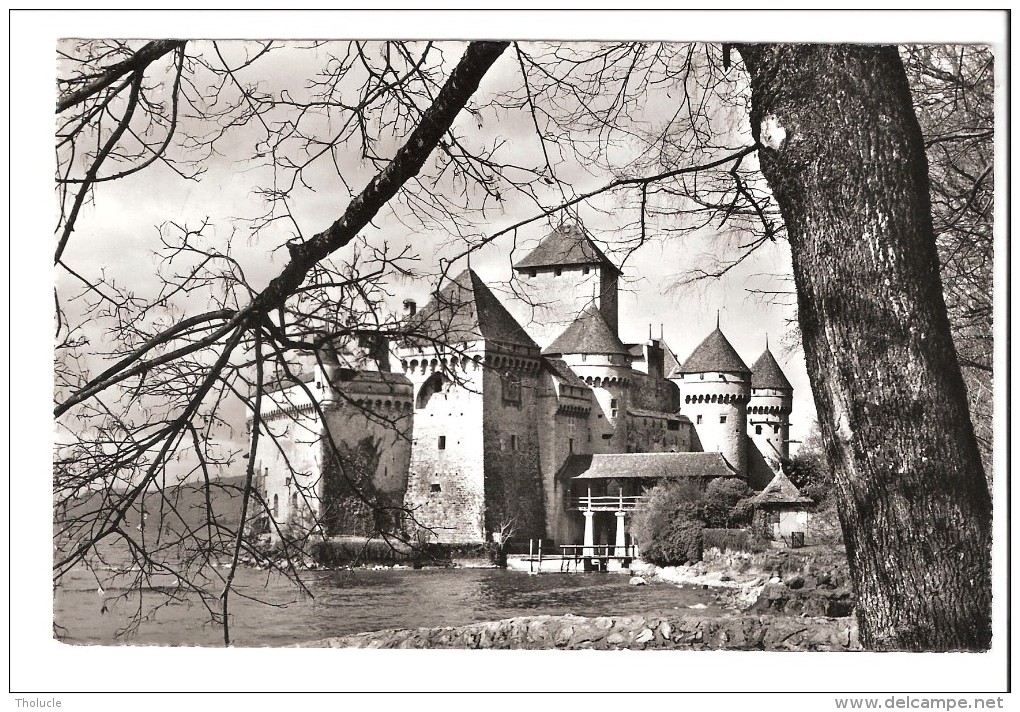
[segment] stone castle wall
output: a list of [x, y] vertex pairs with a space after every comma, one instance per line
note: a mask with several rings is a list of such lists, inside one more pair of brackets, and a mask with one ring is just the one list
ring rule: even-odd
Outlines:
[[597, 304], [611, 328], [615, 331], [618, 324], [618, 301], [615, 275], [601, 267], [591, 266], [569, 265], [560, 267], [545, 267], [519, 272], [516, 277], [517, 290], [522, 296], [507, 305], [513, 315], [540, 347], [545, 347], [577, 319], [585, 308], [592, 304]]
[[457, 381], [447, 379], [440, 390], [425, 398], [422, 391], [431, 376], [439, 371], [432, 368], [414, 369], [407, 374], [415, 384], [415, 400], [413, 438], [405, 503], [417, 525], [423, 539], [447, 543], [470, 543], [484, 541], [484, 471], [482, 365], [468, 362], [465, 368], [458, 367]]
[[692, 451], [693, 437], [693, 425], [689, 422], [663, 417], [629, 414], [627, 418], [626, 437], [626, 453], [687, 452]]
[[407, 393], [388, 398], [381, 404], [359, 398], [356, 402], [339, 401], [325, 412], [326, 425], [333, 440], [323, 439], [322, 517], [326, 534], [336, 534], [369, 536], [380, 531], [392, 531], [400, 528], [403, 519], [398, 511], [403, 505], [410, 462], [412, 430], [412, 406], [410, 389]]
[[543, 486], [546, 526], [545, 539], [553, 539], [557, 543], [571, 543], [578, 540], [582, 533], [580, 518], [567, 515], [565, 509], [569, 493], [569, 483], [562, 482], [556, 477], [571, 454], [590, 454], [592, 450], [592, 439], [588, 421], [592, 406], [590, 390], [577, 388], [552, 377], [549, 373], [541, 375], [538, 394], [540, 461]]
[[[321, 443], [324, 430], [322, 420], [309, 406], [300, 412], [283, 413], [267, 418], [263, 425], [256, 464], [256, 484], [266, 503], [270, 516], [283, 527], [289, 524], [299, 525], [316, 517], [320, 509], [321, 461]], [[275, 528], [271, 528], [271, 533], [276, 534]]]
[[[539, 386], [538, 361], [527, 363], [526, 368], [504, 369], [486, 369], [482, 376], [484, 397], [483, 428], [485, 515], [486, 534], [500, 531], [505, 527], [512, 529], [516, 540], [545, 537], [545, 518], [544, 493], [541, 467], [538, 407], [538, 392]], [[508, 382], [508, 375], [514, 382]]]

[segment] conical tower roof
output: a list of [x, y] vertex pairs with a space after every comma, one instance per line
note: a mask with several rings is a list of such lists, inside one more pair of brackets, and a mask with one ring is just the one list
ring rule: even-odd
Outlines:
[[554, 266], [587, 265], [603, 266], [617, 273], [621, 272], [605, 255], [583, 229], [573, 224], [564, 224], [557, 228], [544, 238], [535, 249], [513, 266], [517, 270]]
[[569, 326], [548, 346], [543, 350], [543, 354], [618, 354], [629, 355], [629, 351], [610, 327], [597, 306], [591, 304], [586, 307], [575, 321]]
[[752, 499], [757, 504], [808, 504], [812, 502], [809, 498], [802, 496], [799, 490], [788, 477], [781, 467], [770, 483], [757, 495]]
[[752, 389], [779, 389], [792, 390], [793, 388], [767, 345], [765, 350], [755, 362], [751, 368], [752, 373], [751, 384]]
[[724, 372], [750, 374], [751, 372], [722, 332], [719, 326], [697, 347], [688, 358], [673, 374], [680, 374], [716, 372]]
[[412, 319], [410, 327], [412, 331], [444, 343], [458, 343], [483, 340], [528, 347], [538, 350], [537, 345], [474, 271], [467, 269], [440, 290]]

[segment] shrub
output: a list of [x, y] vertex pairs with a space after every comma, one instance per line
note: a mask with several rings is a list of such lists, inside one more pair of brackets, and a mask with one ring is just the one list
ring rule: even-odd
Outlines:
[[756, 536], [752, 531], [744, 529], [707, 528], [703, 532], [703, 544], [706, 549], [717, 548], [721, 551], [731, 551], [751, 553], [761, 553], [769, 549], [767, 542], [760, 537]]
[[714, 527], [726, 527], [737, 526], [748, 523], [751, 516], [750, 503], [745, 501], [754, 494], [744, 481], [736, 478], [719, 478], [709, 483], [705, 490], [704, 497], [704, 518], [708, 525]]
[[704, 551], [703, 532], [704, 521], [689, 518], [679, 514], [665, 529], [658, 538], [643, 546], [641, 553], [644, 559], [658, 566], [681, 565], [702, 560]]
[[640, 544], [643, 558], [656, 565], [677, 565], [701, 560], [703, 553], [703, 540], [701, 531], [705, 525], [702, 515], [705, 501], [703, 492], [694, 484], [686, 480], [670, 480], [661, 483], [649, 491], [646, 506], [635, 515], [634, 532]]

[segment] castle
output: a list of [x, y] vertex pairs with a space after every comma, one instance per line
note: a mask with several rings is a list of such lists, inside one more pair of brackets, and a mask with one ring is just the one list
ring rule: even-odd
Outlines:
[[793, 389], [768, 347], [749, 369], [717, 326], [681, 364], [661, 338], [627, 345], [618, 337], [618, 269], [582, 229], [568, 225], [556, 229], [514, 266], [523, 300], [513, 305], [528, 325], [526, 329], [470, 268], [442, 287], [421, 310], [405, 301], [404, 338], [388, 345], [366, 335], [356, 344], [328, 346], [304, 363], [298, 363], [267, 387], [262, 421], [275, 441], [259, 448], [256, 464], [259, 489], [278, 525], [317, 527], [323, 535], [366, 535], [411, 528], [432, 541], [454, 544], [483, 544], [512, 531], [516, 539], [549, 539], [561, 544], [629, 542], [626, 521], [647, 488], [666, 476], [702, 480], [736, 476], [761, 491], [773, 480], [780, 459], [787, 457]]

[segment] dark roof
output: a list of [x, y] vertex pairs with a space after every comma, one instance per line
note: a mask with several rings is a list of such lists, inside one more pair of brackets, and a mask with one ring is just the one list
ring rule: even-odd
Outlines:
[[684, 363], [670, 375], [678, 374], [716, 372], [725, 372], [750, 374], [751, 372], [719, 328], [717, 327], [692, 353]]
[[542, 359], [553, 374], [569, 385], [578, 388], [588, 389], [589, 387], [568, 365], [563, 359], [548, 357], [547, 356]]
[[543, 350], [543, 354], [621, 354], [626, 355], [630, 353], [611, 328], [596, 305], [590, 303], [582, 312], [579, 317], [548, 346]]
[[678, 368], [680, 364], [672, 350], [664, 341], [660, 341], [664, 354], [663, 373], [668, 375]]
[[760, 505], [781, 504], [809, 504], [813, 501], [801, 495], [798, 488], [788, 478], [781, 468], [771, 482], [757, 495], [751, 500], [756, 504]]
[[768, 347], [751, 367], [752, 373], [751, 385], [753, 389], [785, 389], [792, 390], [792, 386], [774, 357]]
[[627, 408], [627, 413], [636, 417], [645, 417], [680, 421], [690, 423], [690, 419], [685, 415], [680, 414], [654, 410], [637, 408]]
[[517, 270], [553, 266], [578, 265], [597, 265], [607, 267], [617, 273], [621, 272], [595, 244], [589, 235], [581, 228], [572, 224], [564, 224], [557, 228], [543, 239], [535, 249], [513, 266]]
[[409, 384], [412, 382], [402, 373], [361, 370], [354, 373], [347, 377], [341, 376], [338, 380], [343, 381], [348, 380], [364, 382], [385, 383], [403, 385]]
[[684, 452], [680, 453], [644, 453], [577, 455], [570, 456], [562, 471], [563, 475], [578, 479], [612, 479], [629, 478], [656, 479], [676, 477], [692, 478], [733, 477], [738, 475], [719, 452]]
[[469, 269], [463, 272], [439, 291], [411, 320], [410, 330], [441, 342], [454, 343], [482, 340], [529, 347], [538, 350], [537, 345], [488, 288], [475, 272]]

